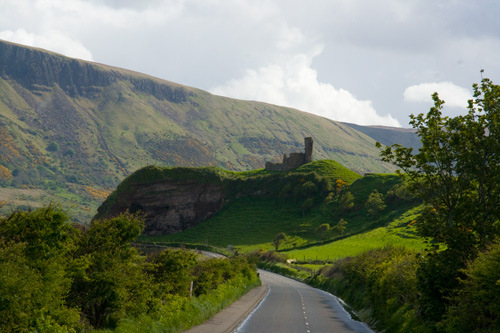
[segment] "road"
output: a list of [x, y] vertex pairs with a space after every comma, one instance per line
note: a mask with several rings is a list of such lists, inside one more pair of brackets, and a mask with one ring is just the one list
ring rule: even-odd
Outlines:
[[342, 306], [336, 297], [328, 293], [282, 276], [261, 270], [260, 274], [262, 282], [269, 285], [269, 293], [260, 304], [234, 332], [243, 333], [251, 333], [280, 332], [293, 333], [298, 332], [302, 333], [331, 332], [373, 332], [366, 324], [353, 320], [348, 313]]

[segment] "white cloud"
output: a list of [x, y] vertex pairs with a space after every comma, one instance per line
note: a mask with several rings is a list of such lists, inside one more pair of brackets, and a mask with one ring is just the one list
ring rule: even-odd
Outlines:
[[440, 98], [446, 102], [446, 105], [462, 108], [467, 108], [469, 99], [472, 99], [471, 91], [456, 85], [451, 82], [441, 82], [437, 83], [423, 83], [405, 88], [404, 96], [405, 101], [420, 102], [432, 102], [432, 95], [434, 92], [438, 92]]
[[69, 37], [58, 31], [49, 31], [43, 34], [36, 34], [30, 33], [21, 28], [14, 31], [8, 30], [0, 31], [0, 39], [7, 40], [12, 42], [30, 46], [37, 47], [53, 51], [67, 56], [91, 61], [93, 60], [91, 52], [87, 49], [79, 42]]
[[301, 53], [292, 57], [283, 64], [272, 64], [255, 70], [251, 69], [247, 70], [244, 76], [239, 79], [234, 79], [222, 85], [210, 89], [211, 93], [243, 99], [263, 101], [271, 103], [295, 108], [334, 120], [354, 123], [362, 125], [371, 125], [375, 124], [400, 127], [399, 122], [390, 115], [384, 116], [379, 115], [373, 107], [371, 101], [357, 100], [349, 91], [342, 89], [337, 89], [330, 84], [319, 82], [316, 70], [311, 68], [312, 58], [320, 53], [319, 48], [310, 54]]

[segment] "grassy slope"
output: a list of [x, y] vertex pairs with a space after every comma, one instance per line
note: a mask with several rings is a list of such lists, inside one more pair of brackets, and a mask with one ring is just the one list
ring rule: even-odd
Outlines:
[[[344, 124], [296, 110], [263, 103], [238, 100], [216, 96], [203, 91], [118, 68], [76, 60], [41, 50], [6, 43], [24, 52], [25, 56], [16, 59], [45, 59], [39, 63], [30, 63], [23, 67], [37, 66], [51, 72], [71, 62], [71, 79], [86, 77], [89, 66], [107, 74], [117, 73], [119, 79], [105, 86], [90, 82], [88, 86], [78, 86], [89, 93], [72, 95], [56, 84], [24, 84], [31, 72], [20, 73], [24, 77], [0, 77], [0, 131], [0, 164], [16, 175], [11, 179], [0, 179], [0, 186], [18, 188], [26, 186], [42, 190], [57, 201], [62, 200], [66, 206], [73, 205], [81, 223], [93, 215], [100, 199], [89, 194], [85, 185], [96, 191], [108, 191], [129, 174], [143, 166], [151, 164], [166, 166], [198, 166], [215, 165], [230, 170], [249, 170], [263, 167], [266, 160], [279, 161], [283, 154], [303, 150], [303, 138], [311, 135], [314, 139], [314, 159], [334, 159], [360, 173], [371, 172], [384, 172], [391, 170], [391, 166], [380, 162], [374, 140]], [[185, 100], [181, 102], [156, 97], [132, 84], [132, 80], [138, 79], [185, 93]], [[57, 142], [60, 148], [56, 153], [45, 150], [51, 142]], [[30, 58], [29, 52], [39, 54]], [[6, 142], [12, 143], [8, 148]]]
[[[342, 215], [335, 213], [338, 203], [334, 201], [328, 204], [322, 203], [317, 204], [314, 209], [304, 215], [301, 208], [301, 203], [277, 198], [272, 199], [263, 197], [245, 197], [237, 199], [215, 216], [199, 225], [177, 234], [157, 237], [144, 237], [143, 240], [148, 242], [167, 243], [171, 242], [212, 245], [224, 248], [231, 245], [245, 252], [261, 249], [273, 250], [272, 240], [278, 232], [284, 232], [288, 237], [279, 249], [290, 258], [307, 259], [331, 259], [353, 255], [366, 250], [390, 244], [396, 244], [414, 248], [424, 248], [423, 240], [417, 237], [411, 224], [419, 213], [419, 208], [416, 203], [397, 201], [390, 202], [386, 209], [374, 217], [368, 216], [363, 205], [372, 190], [376, 189], [385, 195], [389, 189], [399, 182], [398, 176], [390, 174], [371, 174], [355, 180], [349, 189], [355, 197], [355, 207], [352, 212]], [[336, 224], [341, 216], [348, 222], [344, 235], [341, 239], [322, 240], [314, 231], [321, 223]], [[338, 165], [329, 161], [318, 161], [303, 167], [304, 171], [314, 171], [319, 174], [330, 175], [334, 180], [340, 174], [349, 174], [344, 168], [333, 169]]]

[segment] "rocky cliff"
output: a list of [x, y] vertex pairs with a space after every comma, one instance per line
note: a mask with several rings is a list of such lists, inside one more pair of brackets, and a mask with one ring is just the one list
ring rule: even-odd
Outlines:
[[145, 75], [135, 76], [133, 72], [125, 73], [121, 70], [115, 69], [109, 66], [86, 62], [34, 48], [21, 47], [15, 44], [0, 42], [0, 76], [14, 79], [25, 88], [35, 89], [40, 86], [51, 87], [58, 84], [69, 96], [74, 97], [80, 96], [91, 97], [102, 88], [124, 80], [129, 81], [133, 86], [135, 91], [149, 94], [161, 100], [166, 100], [178, 103], [185, 102], [190, 92], [181, 86], [162, 84], [153, 78], [149, 78]]
[[[106, 216], [114, 216], [126, 211], [135, 212], [140, 211], [145, 214], [146, 226], [144, 234], [152, 236], [176, 233], [195, 225], [207, 219], [219, 211], [224, 206], [224, 195], [221, 184], [204, 184], [192, 179], [183, 180], [173, 179], [166, 179], [152, 184], [132, 183], [129, 190], [121, 195], [117, 199], [109, 209]], [[99, 211], [106, 209], [103, 205]]]

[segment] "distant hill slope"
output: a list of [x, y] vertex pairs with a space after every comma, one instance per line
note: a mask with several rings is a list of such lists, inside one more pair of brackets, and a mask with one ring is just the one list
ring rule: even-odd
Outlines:
[[257, 102], [237, 100], [213, 95], [207, 92], [119, 68], [69, 58], [42, 50], [0, 41], [0, 187], [33, 187], [59, 193], [74, 204], [77, 211], [84, 206], [86, 210], [93, 210], [103, 197], [102, 191], [113, 188], [127, 175], [145, 165], [176, 166], [217, 166], [230, 170], [249, 170], [263, 167], [266, 161], [280, 161], [283, 154], [303, 150], [303, 138], [311, 135], [314, 139], [314, 159], [334, 159], [357, 173], [393, 171], [393, 166], [381, 162], [372, 138], [344, 124], [293, 109]]
[[355, 124], [349, 123], [343, 123], [354, 129], [365, 134], [384, 145], [391, 145], [395, 143], [400, 144], [406, 147], [412, 147], [416, 152], [421, 146], [421, 142], [414, 129], [402, 128], [397, 128], [382, 126], [363, 126]]

